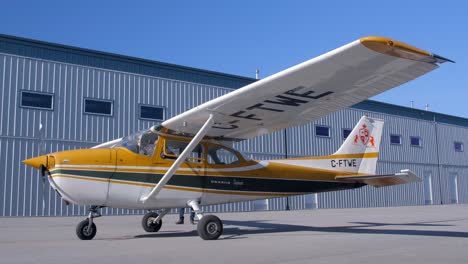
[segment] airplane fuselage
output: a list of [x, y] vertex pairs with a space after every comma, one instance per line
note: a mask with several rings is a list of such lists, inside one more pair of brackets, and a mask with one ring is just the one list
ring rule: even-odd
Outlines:
[[[309, 158], [309, 166], [304, 166], [300, 159], [259, 161], [246, 160], [237, 152], [227, 147], [209, 141], [201, 143], [199, 157], [192, 157], [186, 160], [156, 198], [142, 203], [141, 197], [150, 192], [161, 179], [175, 160], [165, 152], [166, 142], [183, 141], [183, 138], [160, 137], [152, 155], [142, 155], [123, 147], [75, 150], [49, 154], [48, 162], [50, 174], [49, 179], [51, 184], [66, 200], [76, 204], [88, 204], [121, 208], [144, 209], [185, 207], [188, 200], [197, 200], [203, 205], [242, 201], [309, 193], [340, 190], [360, 187], [364, 184], [342, 182], [335, 180], [335, 176], [351, 174], [342, 169], [333, 171], [333, 166], [339, 166], [345, 159], [347, 166], [353, 166], [361, 156], [337, 157], [330, 156]], [[225, 152], [224, 161], [229, 160], [232, 164], [212, 159], [206, 151], [214, 148]], [[295, 165], [295, 161], [302, 165]]]

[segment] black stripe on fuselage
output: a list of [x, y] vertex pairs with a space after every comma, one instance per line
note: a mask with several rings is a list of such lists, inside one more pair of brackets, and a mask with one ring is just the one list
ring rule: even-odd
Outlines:
[[[310, 193], [332, 191], [356, 188], [364, 186], [366, 184], [354, 183], [330, 182], [323, 181], [303, 180], [252, 178], [244, 176], [240, 177], [230, 176], [232, 177], [214, 176], [186, 175], [175, 174], [167, 184], [174, 186], [229, 191], [265, 192], [278, 193]], [[129, 181], [139, 183], [146, 183], [155, 184], [161, 180], [163, 174], [142, 173], [122, 172], [95, 171], [85, 170], [74, 170], [58, 169], [51, 172], [52, 175], [60, 174], [107, 179]]]

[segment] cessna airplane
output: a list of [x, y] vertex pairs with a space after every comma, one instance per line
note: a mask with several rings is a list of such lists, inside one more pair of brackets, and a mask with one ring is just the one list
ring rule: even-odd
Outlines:
[[364, 37], [325, 54], [292, 67], [205, 103], [143, 131], [87, 149], [57, 152], [24, 160], [26, 164], [40, 170], [50, 183], [65, 201], [81, 205], [91, 205], [88, 217], [76, 226], [77, 237], [84, 240], [93, 239], [97, 230], [93, 218], [100, 216], [98, 208], [111, 207], [148, 210], [142, 221], [143, 230], [156, 233], [162, 226], [162, 219], [172, 208], [191, 207], [195, 212], [198, 220], [197, 231], [201, 239], [212, 240], [219, 238], [223, 231], [222, 221], [214, 215], [204, 215], [199, 206], [224, 203], [356, 188], [368, 185], [379, 187], [411, 182], [420, 180], [411, 171], [405, 170], [389, 175], [375, 175], [383, 125], [383, 121], [365, 116], [361, 118], [338, 151], [329, 156], [309, 157], [275, 160], [255, 161], [247, 159], [230, 147], [233, 142], [247, 139], [289, 127], [305, 124], [338, 110], [352, 105], [416, 78], [437, 68], [441, 64], [450, 60], [404, 43], [383, 37]]

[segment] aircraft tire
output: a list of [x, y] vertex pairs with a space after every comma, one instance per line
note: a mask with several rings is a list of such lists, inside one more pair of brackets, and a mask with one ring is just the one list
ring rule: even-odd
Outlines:
[[158, 214], [155, 212], [150, 212], [145, 214], [142, 220], [142, 225], [143, 229], [147, 232], [158, 232], [160, 229], [162, 225], [162, 219], [157, 223], [153, 223], [150, 221], [158, 217]]
[[84, 240], [89, 240], [93, 239], [96, 234], [97, 230], [96, 226], [93, 222], [89, 231], [89, 220], [87, 219], [85, 219], [78, 224], [76, 228], [76, 233], [79, 239]]
[[205, 240], [215, 240], [219, 238], [223, 232], [223, 226], [222, 222], [217, 216], [213, 215], [206, 215], [202, 217], [202, 219], [198, 222], [197, 229], [198, 233], [201, 238]]

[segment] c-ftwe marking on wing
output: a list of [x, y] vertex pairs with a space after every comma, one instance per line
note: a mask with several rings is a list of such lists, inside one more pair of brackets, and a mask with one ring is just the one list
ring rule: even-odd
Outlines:
[[267, 198], [356, 188], [366, 185], [379, 187], [417, 181], [418, 177], [408, 170], [388, 175], [375, 175], [383, 124], [382, 120], [363, 116], [338, 151], [328, 156], [259, 161], [249, 160], [230, 147], [232, 142], [247, 139], [289, 127], [308, 123], [326, 115], [359, 102], [418, 77], [437, 68], [439, 64], [450, 61], [442, 57], [403, 43], [383, 37], [365, 37], [320, 56], [297, 65], [198, 106], [149, 129], [87, 149], [57, 152], [25, 160], [24, 163], [40, 170], [65, 201], [81, 205], [92, 205], [88, 217], [77, 226], [77, 234], [80, 239], [88, 240], [94, 237], [97, 229], [93, 219], [99, 215], [98, 209], [102, 207], [112, 207], [150, 210], [142, 219], [143, 230], [156, 233], [161, 227], [163, 217], [173, 208], [190, 206], [194, 210], [199, 221], [197, 228], [200, 237], [207, 240], [217, 239], [223, 232], [222, 220], [213, 215], [204, 215], [200, 209], [200, 205], [207, 205]]

